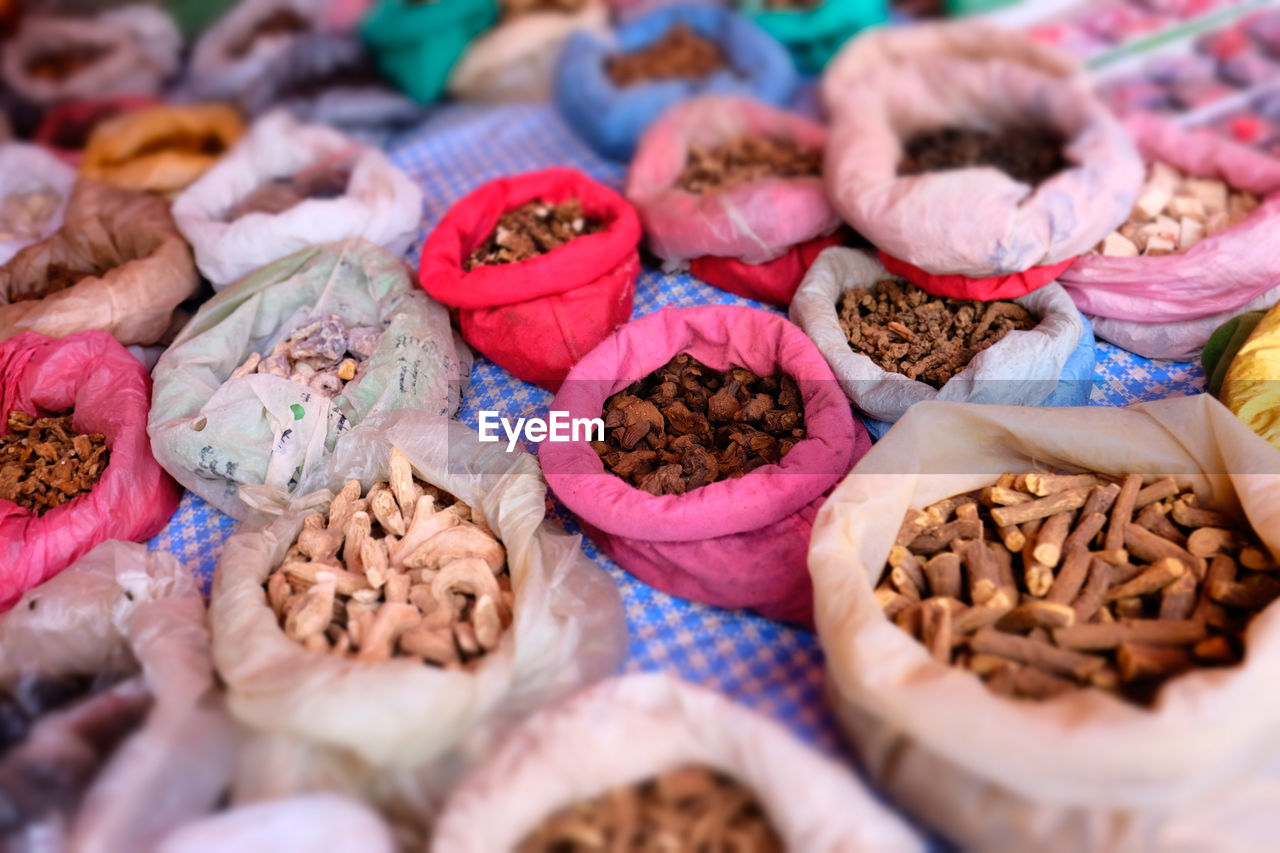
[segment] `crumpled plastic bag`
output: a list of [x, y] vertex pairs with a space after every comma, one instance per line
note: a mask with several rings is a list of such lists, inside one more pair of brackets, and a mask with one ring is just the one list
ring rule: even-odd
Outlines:
[[1084, 313], [1109, 320], [1094, 323], [1100, 337], [1147, 358], [1194, 359], [1214, 329], [1234, 313], [1273, 306], [1280, 295], [1280, 160], [1232, 142], [1208, 130], [1187, 131], [1155, 116], [1141, 114], [1126, 123], [1144, 157], [1165, 162], [1192, 176], [1222, 179], [1231, 186], [1260, 196], [1263, 204], [1239, 224], [1208, 237], [1183, 252], [1164, 256], [1125, 258], [1084, 254], [1059, 279]]
[[375, 56], [380, 68], [407, 94], [419, 103], [428, 104], [438, 99], [443, 91], [451, 71], [472, 40], [494, 24], [499, 10], [495, 0], [437, 0], [428, 4], [411, 0], [377, 0], [361, 24], [361, 34]]
[[538, 455], [551, 490], [578, 519], [584, 531], [603, 551], [642, 581], [671, 595], [721, 607], [752, 609], [771, 619], [808, 623], [812, 616], [812, 590], [804, 565], [813, 518], [829, 490], [871, 444], [864, 428], [853, 420], [849, 406], [820, 353], [795, 325], [766, 311], [727, 305], [661, 310], [622, 326], [575, 365], [549, 408], [573, 418], [600, 418], [608, 398], [685, 352], [716, 370], [740, 365], [764, 377], [781, 372], [795, 379], [803, 399], [807, 435], [776, 465], [763, 466], [740, 478], [711, 483], [679, 495], [653, 496], [607, 470], [590, 442], [542, 442]]
[[129, 95], [121, 95], [90, 100], [74, 100], [57, 104], [44, 113], [35, 131], [32, 141], [44, 147], [64, 162], [78, 167], [90, 135], [97, 124], [117, 115], [159, 104], [154, 98]]
[[[310, 246], [360, 236], [398, 256], [407, 250], [418, 231], [422, 200], [421, 190], [378, 149], [359, 143], [326, 126], [300, 124], [284, 111], [274, 111], [257, 120], [241, 142], [173, 201], [173, 217], [191, 245], [200, 271], [219, 289], [266, 264]], [[272, 179], [291, 177], [315, 165], [350, 160], [352, 167], [345, 193], [333, 198], [311, 198], [277, 214], [253, 212], [229, 222], [224, 220], [233, 206]]]
[[710, 150], [747, 135], [795, 143], [801, 147], [820, 151], [828, 144], [825, 129], [815, 122], [745, 97], [709, 95], [690, 99], [669, 110], [643, 134], [629, 170], [625, 193], [640, 215], [647, 245], [656, 256], [670, 262], [706, 256], [732, 257], [754, 265], [775, 260], [796, 245], [832, 233], [841, 221], [826, 199], [821, 177], [780, 178], [766, 177], [725, 190], [694, 194], [676, 185], [694, 147]]
[[[980, 23], [964, 21], [875, 30], [851, 42], [833, 61], [823, 81], [824, 102], [833, 117], [825, 173], [828, 196], [845, 221], [884, 252], [927, 273], [978, 278], [999, 277], [1066, 262], [1093, 247], [1128, 216], [1143, 181], [1143, 164], [1120, 122], [1079, 82], [1067, 57], [1022, 35]], [[1074, 165], [1033, 188], [991, 167], [958, 169], [904, 177], [897, 175], [903, 140], [921, 131], [951, 126], [982, 127], [1015, 125], [1033, 120], [1061, 131], [1069, 140], [1064, 153]], [[966, 298], [1000, 298], [1021, 293], [946, 294]], [[934, 292], [924, 281], [912, 281]]]
[[1246, 341], [1237, 351], [1226, 372], [1220, 392], [1223, 403], [1255, 432], [1280, 450], [1280, 308], [1273, 307], [1256, 325]]
[[1280, 456], [1207, 394], [1132, 406], [1050, 409], [925, 402], [913, 407], [838, 487], [817, 517], [809, 558], [830, 704], [874, 783], [891, 799], [963, 848], [1019, 850], [1254, 849], [1277, 830], [1275, 770], [1280, 769], [1280, 696], [1275, 689], [1274, 664], [1280, 655], [1280, 606], [1271, 606], [1254, 619], [1245, 635], [1246, 659], [1239, 667], [1193, 671], [1164, 684], [1153, 708], [1138, 707], [1102, 691], [1080, 690], [1040, 703], [995, 696], [975, 675], [935, 661], [920, 643], [885, 618], [872, 593], [906, 510], [991, 483], [1002, 473], [1040, 466], [1174, 477], [1194, 489], [1204, 505], [1246, 517], [1272, 555], [1280, 557]]
[[[640, 225], [634, 210], [622, 196], [584, 174], [570, 169], [550, 169], [493, 180], [456, 202], [424, 242], [420, 274], [421, 285], [433, 297], [456, 311], [464, 340], [517, 377], [555, 391], [574, 364], [631, 315], [635, 283], [641, 268], [639, 256]], [[519, 263], [480, 266], [468, 272], [464, 264], [472, 252], [495, 229], [502, 214], [533, 200], [557, 203], [577, 198], [585, 214], [602, 221], [601, 231], [583, 235], [543, 255]]]
[[[5, 44], [0, 65], [5, 84], [25, 98], [40, 104], [124, 94], [153, 96], [159, 94], [165, 81], [178, 69], [182, 39], [172, 19], [163, 10], [142, 3], [105, 11], [91, 17], [31, 16], [25, 19], [17, 35]], [[69, 60], [58, 55], [68, 51], [82, 53]]]
[[746, 0], [738, 5], [741, 10], [789, 49], [800, 71], [807, 74], [817, 74], [846, 41], [859, 31], [886, 21], [889, 16], [889, 4], [884, 0], [822, 0], [812, 5], [798, 4], [794, 6], [783, 4], [776, 6], [763, 0]]
[[551, 97], [554, 68], [562, 44], [575, 30], [604, 35], [608, 30], [608, 9], [603, 0], [582, 0], [582, 7], [573, 13], [555, 9], [535, 10], [510, 19], [501, 18], [495, 27], [472, 42], [450, 73], [446, 86], [447, 93], [456, 98], [481, 102], [546, 101]]
[[[617, 161], [629, 158], [645, 129], [677, 103], [698, 94], [744, 95], [779, 107], [788, 101], [800, 81], [787, 50], [755, 24], [737, 14], [709, 4], [687, 3], [663, 8], [619, 26], [608, 40], [587, 32], [575, 33], [566, 41], [555, 70], [555, 100], [562, 117], [576, 133], [601, 154]], [[676, 24], [684, 24], [696, 34], [718, 44], [730, 67], [718, 70], [703, 80], [664, 80], [619, 87], [609, 77], [605, 68], [613, 54], [633, 52], [657, 41]]]
[[[0, 683], [8, 687], [21, 677], [93, 676], [113, 672], [127, 677], [136, 672], [142, 683], [119, 686], [132, 706], [144, 688], [153, 702], [143, 721], [107, 758], [70, 815], [48, 815], [23, 831], [25, 842], [39, 838], [38, 849], [90, 851], [148, 850], [169, 831], [213, 810], [231, 782], [236, 742], [234, 728], [215, 684], [203, 600], [192, 575], [168, 552], [148, 552], [145, 545], [111, 541], [101, 544], [61, 574], [29, 592], [0, 621]], [[49, 784], [84, 759], [86, 734], [55, 710], [41, 717], [26, 740], [0, 758], [0, 786], [12, 779], [34, 797], [37, 778]], [[7, 774], [17, 771], [20, 782]]]
[[230, 106], [217, 103], [150, 107], [115, 116], [96, 125], [90, 135], [80, 165], [81, 175], [119, 187], [161, 193], [172, 193], [185, 188], [211, 167], [243, 134], [244, 126], [239, 114]]
[[163, 838], [156, 849], [156, 853], [273, 853], [286, 849], [290, 853], [330, 853], [335, 850], [358, 850], [362, 853], [397, 853], [398, 847], [390, 829], [378, 813], [357, 800], [335, 794], [322, 793], [295, 796], [242, 806], [186, 824]]
[[[200, 283], [189, 249], [178, 232], [163, 198], [82, 179], [75, 185], [66, 206], [62, 227], [44, 240], [25, 247], [0, 268], [0, 340], [28, 330], [56, 337], [94, 328], [108, 332], [125, 345], [158, 343], [166, 336], [179, 305], [198, 291]], [[21, 299], [23, 294], [41, 291], [62, 273], [89, 274], [69, 287], [37, 299]]]
[[308, 495], [294, 509], [322, 506], [350, 479], [359, 479], [365, 488], [386, 477], [390, 448], [403, 451], [418, 476], [477, 508], [505, 546], [515, 596], [514, 621], [502, 636], [499, 647], [467, 669], [440, 669], [403, 656], [373, 663], [308, 651], [284, 633], [266, 599], [263, 584], [300, 532], [305, 512], [287, 512], [265, 529], [240, 532], [228, 539], [215, 576], [210, 607], [216, 667], [227, 687], [229, 708], [240, 722], [263, 736], [242, 769], [235, 796], [242, 803], [304, 791], [330, 790], [359, 795], [385, 809], [409, 799], [420, 823], [449, 785], [452, 776], [490, 746], [498, 730], [515, 723], [535, 707], [612, 673], [626, 654], [626, 627], [619, 593], [611, 578], [582, 552], [580, 541], [546, 519], [546, 487], [534, 459], [523, 452], [507, 453], [500, 444], [482, 444], [468, 427], [405, 409], [366, 421], [341, 438], [329, 466], [304, 479], [300, 492]]
[[[864, 354], [852, 350], [839, 320], [837, 305], [846, 289], [872, 289], [878, 282], [892, 277], [878, 261], [855, 249], [833, 248], [824, 252], [813, 265], [791, 304], [790, 316], [817, 345], [849, 399], [865, 414], [880, 421], [896, 421], [914, 404], [928, 399], [1019, 405], [1040, 405], [1059, 385], [1068, 362], [1079, 347], [1085, 334], [1085, 322], [1060, 285], [1049, 285], [1015, 301], [1040, 319], [1035, 329], [1009, 332], [1002, 340], [982, 352], [940, 389], [898, 373], [886, 371]], [[1084, 384], [1084, 404], [1091, 384], [1093, 364], [1091, 359], [1086, 374], [1073, 380]]]
[[[340, 434], [378, 412], [411, 407], [439, 416], [452, 415], [459, 405], [461, 384], [469, 374], [471, 357], [465, 346], [456, 347], [446, 311], [418, 289], [403, 261], [364, 241], [350, 240], [304, 250], [265, 267], [222, 291], [204, 304], [156, 364], [152, 413], [148, 428], [158, 460], [186, 487], [222, 511], [242, 520], [252, 513], [242, 488], [248, 486], [254, 508], [284, 505], [296, 492], [298, 480], [323, 464]], [[336, 313], [346, 325], [383, 327], [382, 338], [359, 374], [333, 400], [285, 377], [255, 373], [231, 380], [230, 376], [252, 353], [266, 354], [306, 322]]]
[[151, 382], [143, 366], [106, 333], [91, 330], [54, 340], [30, 332], [0, 343], [0, 431], [6, 432], [10, 411], [42, 416], [74, 409], [73, 428], [77, 433], [103, 433], [111, 455], [107, 466], [90, 492], [39, 515], [8, 501], [0, 500], [0, 609], [7, 609], [26, 590], [49, 579], [106, 539], [147, 540], [161, 530], [175, 511], [182, 492], [154, 459], [144, 428], [150, 400]]
[[330, 0], [242, 0], [202, 34], [193, 49], [183, 82], [184, 89], [197, 99], [232, 100], [264, 77], [273, 61], [286, 52], [301, 35], [317, 30], [324, 25], [324, 11]]
[[37, 146], [14, 142], [0, 143], [0, 265], [5, 264], [22, 248], [46, 238], [61, 226], [65, 209], [75, 178], [75, 172], [52, 154]]
[[708, 256], [692, 259], [689, 263], [690, 274], [722, 290], [748, 298], [785, 307], [789, 305], [808, 270], [825, 249], [843, 245], [846, 239], [845, 232], [839, 231], [833, 234], [812, 239], [793, 246], [775, 260], [760, 264], [747, 264], [735, 258]]
[[718, 694], [663, 674], [619, 676], [590, 688], [528, 720], [453, 791], [434, 829], [431, 850], [438, 852], [512, 850], [546, 818], [577, 801], [594, 798], [615, 787], [641, 783], [665, 771], [693, 765], [718, 770], [753, 791], [786, 851], [880, 850], [901, 853], [926, 849], [922, 839], [843, 766], [805, 746], [777, 723]]

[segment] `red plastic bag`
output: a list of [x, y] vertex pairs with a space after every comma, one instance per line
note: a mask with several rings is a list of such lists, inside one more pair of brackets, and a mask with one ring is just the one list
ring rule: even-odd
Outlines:
[[[640, 226], [634, 209], [617, 193], [576, 170], [557, 168], [493, 180], [457, 201], [423, 244], [420, 284], [436, 300], [458, 311], [461, 332], [466, 342], [518, 378], [552, 390], [557, 389], [574, 363], [631, 315], [636, 278], [640, 270], [639, 252]], [[539, 257], [513, 264], [480, 266], [468, 273], [463, 269], [467, 257], [492, 233], [502, 214], [534, 200], [557, 203], [577, 198], [585, 215], [603, 221], [602, 230], [575, 239]]]
[[144, 541], [160, 531], [176, 509], [182, 491], [153, 458], [146, 430], [151, 384], [145, 368], [110, 335], [99, 331], [87, 331], [56, 339], [28, 332], [0, 343], [0, 434], [7, 432], [8, 414], [13, 410], [40, 416], [74, 409], [73, 428], [77, 433], [102, 433], [110, 450], [110, 461], [98, 482], [90, 492], [40, 515], [0, 498], [0, 611], [7, 610], [27, 590], [52, 577], [106, 539]]
[[78, 165], [89, 137], [97, 124], [117, 115], [155, 105], [159, 102], [149, 97], [126, 95], [86, 101], [71, 101], [52, 108], [44, 116], [34, 135], [33, 141], [43, 146], [71, 165]]
[[821, 353], [797, 326], [769, 312], [734, 305], [661, 310], [625, 325], [582, 359], [572, 371], [549, 408], [576, 417], [600, 417], [607, 398], [685, 352], [717, 370], [740, 365], [764, 376], [782, 372], [794, 378], [803, 397], [807, 438], [797, 443], [779, 464], [759, 468], [740, 478], [711, 483], [681, 495], [652, 496], [608, 471], [588, 442], [542, 442], [538, 453], [548, 485], [577, 518], [590, 538], [621, 566], [646, 583], [672, 595], [726, 608], [750, 608], [769, 618], [812, 624], [813, 601], [806, 560], [812, 522], [826, 495], [871, 446], [866, 429], [852, 418], [850, 406]]
[[824, 249], [844, 244], [844, 235], [837, 233], [808, 241], [792, 247], [782, 256], [772, 261], [761, 264], [749, 264], [734, 258], [710, 256], [692, 259], [689, 270], [692, 275], [718, 288], [750, 299], [782, 306], [789, 305], [807, 271]]
[[905, 279], [931, 294], [960, 299], [986, 301], [1016, 299], [1055, 281], [1075, 261], [1074, 257], [1054, 264], [1032, 268], [1022, 272], [989, 277], [975, 278], [959, 275], [932, 274], [918, 267], [879, 251], [878, 255], [884, 267], [891, 273]]

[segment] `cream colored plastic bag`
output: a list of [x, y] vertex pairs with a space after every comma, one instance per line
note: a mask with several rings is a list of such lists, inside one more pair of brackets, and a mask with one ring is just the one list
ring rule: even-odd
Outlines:
[[395, 853], [397, 847], [389, 829], [376, 812], [357, 801], [333, 794], [318, 794], [287, 798], [236, 808], [189, 824], [166, 837], [158, 847], [156, 853], [320, 853], [338, 851], [359, 851], [363, 853]]
[[642, 782], [663, 772], [689, 765], [705, 765], [731, 777], [753, 791], [787, 851], [914, 851], [925, 847], [904, 821], [879, 803], [848, 769], [806, 747], [776, 723], [713, 692], [661, 674], [617, 677], [584, 691], [561, 704], [541, 712], [511, 734], [494, 753], [453, 791], [436, 825], [431, 849], [437, 853], [478, 853], [515, 849], [521, 840], [555, 812], [579, 800], [593, 798], [614, 787]]
[[[360, 236], [401, 256], [418, 233], [422, 201], [421, 189], [378, 150], [357, 142], [326, 126], [298, 124], [287, 112], [274, 111], [255, 121], [246, 137], [173, 201], [173, 217], [192, 247], [201, 272], [219, 289], [272, 261], [313, 245]], [[231, 208], [267, 181], [292, 176], [316, 164], [353, 157], [354, 164], [345, 192], [336, 198], [306, 200], [278, 214], [251, 213], [229, 222], [224, 220]]]
[[1280, 652], [1280, 606], [1272, 605], [1255, 618], [1245, 636], [1246, 658], [1242, 667], [1191, 672], [1167, 683], [1150, 710], [1095, 690], [1082, 690], [1037, 704], [993, 695], [975, 675], [934, 661], [920, 643], [885, 619], [872, 594], [905, 511], [991, 483], [1002, 473], [1040, 465], [1123, 474], [1174, 475], [1208, 506], [1244, 515], [1272, 554], [1280, 557], [1280, 456], [1211, 397], [1201, 395], [1130, 407], [1045, 409], [925, 402], [912, 408], [837, 488], [817, 517], [809, 558], [831, 704], [874, 782], [902, 806], [962, 847], [992, 850], [1064, 850], [1265, 849], [1280, 831], [1280, 694], [1274, 683]]
[[281, 739], [252, 758], [273, 772], [246, 774], [236, 796], [248, 800], [306, 790], [347, 789], [362, 771], [372, 787], [437, 791], [447, 782], [448, 771], [439, 769], [460, 754], [485, 746], [495, 727], [510, 724], [532, 708], [612, 672], [626, 654], [626, 630], [619, 595], [611, 578], [582, 553], [580, 537], [567, 535], [545, 519], [546, 486], [534, 458], [522, 452], [506, 453], [500, 444], [482, 444], [468, 427], [405, 409], [367, 421], [340, 438], [329, 468], [301, 482], [299, 509], [324, 503], [349, 479], [359, 479], [366, 488], [387, 476], [387, 459], [393, 445], [407, 456], [419, 477], [454, 494], [480, 512], [505, 546], [515, 597], [515, 619], [496, 649], [468, 670], [444, 670], [403, 657], [372, 664], [307, 651], [283, 632], [266, 600], [263, 584], [301, 530], [303, 513], [285, 514], [265, 530], [240, 532], [228, 539], [215, 576], [211, 605], [215, 662], [228, 690], [231, 711], [245, 726]]
[[[0, 684], [8, 685], [24, 673], [51, 676], [95, 674], [126, 662], [137, 666], [153, 701], [145, 720], [109, 758], [84, 795], [75, 814], [62, 826], [51, 820], [48, 831], [59, 837], [54, 846], [89, 853], [149, 849], [158, 839], [186, 821], [213, 810], [232, 780], [236, 733], [215, 685], [202, 598], [190, 573], [169, 553], [147, 551], [145, 545], [111, 541], [100, 545], [68, 569], [30, 591], [0, 621]], [[33, 748], [28, 756], [33, 772], [40, 767], [41, 750]]]
[[22, 248], [47, 237], [61, 226], [67, 201], [75, 180], [75, 171], [43, 148], [29, 144], [2, 142], [0, 146], [0, 264], [5, 264]]
[[846, 394], [860, 410], [878, 420], [894, 422], [915, 402], [933, 399], [1024, 405], [1037, 405], [1053, 392], [1085, 329], [1080, 314], [1061, 285], [1050, 284], [1014, 301], [1041, 319], [1033, 330], [1010, 332], [998, 343], [974, 357], [968, 366], [937, 390], [923, 382], [883, 370], [867, 356], [853, 350], [839, 321], [837, 305], [846, 289], [868, 289], [891, 276], [880, 263], [861, 251], [837, 247], [825, 250], [810, 269], [790, 306], [790, 316], [818, 346]]

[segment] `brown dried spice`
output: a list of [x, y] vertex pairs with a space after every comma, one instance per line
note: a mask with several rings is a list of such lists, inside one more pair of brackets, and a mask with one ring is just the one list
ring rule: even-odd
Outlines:
[[13, 410], [8, 417], [9, 432], [0, 438], [0, 498], [10, 501], [39, 515], [91, 490], [109, 463], [109, 452], [102, 434], [77, 434], [72, 431], [72, 413], [38, 418]]
[[1041, 700], [1086, 687], [1104, 689], [1137, 704], [1152, 704], [1164, 682], [1194, 668], [1238, 664], [1243, 658], [1243, 635], [1251, 618], [1280, 596], [1280, 566], [1247, 528], [1227, 515], [1201, 507], [1193, 493], [1168, 476], [1145, 485], [1142, 475], [1068, 474], [1039, 470], [1004, 474], [992, 486], [908, 512], [889, 555], [886, 573], [874, 594], [889, 619], [921, 641], [938, 661], [974, 671], [994, 692], [1016, 698]]
[[695, 145], [691, 146], [687, 162], [675, 184], [690, 193], [720, 192], [767, 177], [794, 178], [822, 175], [822, 151], [802, 147], [793, 142], [765, 137], [741, 136], [726, 144], [710, 149]]
[[494, 230], [467, 258], [464, 269], [468, 272], [482, 265], [500, 265], [521, 262], [541, 255], [569, 242], [575, 238], [600, 231], [603, 225], [600, 221], [584, 214], [579, 199], [571, 199], [555, 205], [534, 200], [502, 215]]
[[764, 465], [777, 464], [806, 433], [802, 400], [796, 382], [789, 376], [760, 377], [741, 366], [722, 371], [708, 367], [684, 352], [654, 372], [607, 400], [604, 412], [606, 441], [592, 443], [608, 470], [653, 495], [680, 494], [710, 483], [740, 477]]
[[668, 771], [648, 781], [613, 789], [593, 799], [569, 806], [548, 818], [518, 845], [518, 853], [587, 853], [591, 851], [737, 851], [741, 853], [781, 853], [783, 846], [754, 794], [747, 788], [714, 770], [692, 766]]
[[39, 300], [70, 288], [83, 279], [103, 275], [107, 270], [92, 269], [85, 271], [76, 270], [66, 265], [58, 263], [51, 263], [46, 268], [46, 273], [44, 282], [34, 281], [29, 283], [30, 289], [23, 292], [9, 294], [9, 302], [14, 303]]
[[27, 71], [33, 77], [48, 81], [63, 81], [101, 59], [109, 53], [109, 48], [100, 45], [86, 44], [77, 44], [62, 47], [39, 54], [27, 62]]
[[899, 175], [912, 175], [936, 171], [992, 165], [1016, 180], [1036, 186], [1070, 166], [1064, 154], [1066, 140], [1057, 130], [1045, 128], [1009, 128], [994, 132], [957, 128], [946, 128], [917, 134], [906, 142], [898, 170]]
[[845, 291], [838, 304], [839, 319], [852, 349], [868, 356], [884, 370], [901, 374], [939, 388], [965, 367], [974, 356], [998, 342], [1010, 331], [1033, 329], [1039, 321], [1019, 305], [1009, 301], [983, 302], [934, 296], [915, 286], [892, 279], [879, 281], [871, 290], [853, 289]]
[[225, 221], [230, 222], [252, 213], [280, 214], [307, 200], [316, 199], [320, 200], [337, 198], [346, 192], [354, 166], [351, 158], [343, 157], [333, 162], [319, 163], [292, 176], [278, 178], [268, 181], [257, 188], [228, 211]]
[[634, 52], [614, 56], [607, 63], [606, 72], [615, 86], [624, 87], [647, 81], [678, 79], [700, 80], [729, 65], [718, 44], [697, 34], [684, 23], [674, 26], [655, 42]]

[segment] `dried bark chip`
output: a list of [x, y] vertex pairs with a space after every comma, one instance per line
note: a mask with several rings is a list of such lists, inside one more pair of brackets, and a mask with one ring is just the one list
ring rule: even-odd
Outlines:
[[906, 176], [938, 171], [983, 166], [991, 166], [1001, 170], [1016, 180], [1036, 186], [1070, 166], [1063, 151], [1067, 140], [1056, 130], [1045, 128], [1008, 128], [993, 132], [951, 127], [917, 134], [906, 141], [897, 173]]
[[615, 85], [624, 87], [647, 81], [678, 79], [700, 80], [729, 65], [718, 44], [694, 32], [687, 24], [679, 23], [667, 31], [660, 39], [641, 49], [612, 57], [606, 65], [606, 73]]
[[71, 431], [71, 413], [39, 418], [15, 411], [8, 416], [9, 433], [0, 437], [0, 497], [40, 515], [91, 490], [101, 477], [110, 458], [103, 434], [76, 434]]
[[602, 221], [584, 214], [579, 199], [571, 199], [557, 204], [532, 201], [502, 215], [494, 230], [467, 258], [464, 268], [469, 272], [483, 265], [499, 265], [516, 263], [537, 257], [563, 245], [578, 237], [599, 232], [603, 227]]

